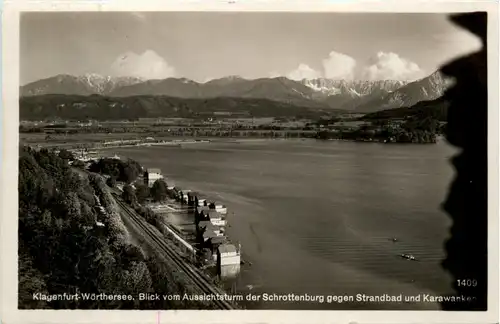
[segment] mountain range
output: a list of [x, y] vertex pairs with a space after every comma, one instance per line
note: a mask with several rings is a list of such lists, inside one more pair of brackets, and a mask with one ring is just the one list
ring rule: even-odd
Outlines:
[[451, 79], [445, 78], [438, 72], [436, 72], [427, 77], [407, 84], [396, 90], [369, 101], [356, 106], [356, 110], [361, 112], [372, 112], [390, 109], [413, 106], [420, 102], [431, 101], [442, 97], [444, 93], [453, 83]]
[[108, 94], [122, 87], [143, 82], [145, 80], [135, 77], [119, 77], [103, 76], [96, 74], [87, 74], [79, 76], [75, 76], [66, 74], [60, 74], [55, 76], [39, 80], [20, 87], [20, 96], [30, 96], [50, 94], [81, 95], [86, 95], [99, 94], [103, 95]]
[[81, 76], [75, 76], [63, 74], [33, 82], [20, 87], [21, 97], [55, 94], [87, 96], [95, 94], [112, 97], [147, 96], [164, 96], [188, 99], [239, 98], [244, 99], [262, 99], [280, 102], [290, 105], [311, 108], [325, 109], [329, 108], [360, 112], [372, 112], [388, 109], [412, 106], [418, 102], [439, 99], [450, 84], [449, 80], [445, 80], [438, 71], [427, 77], [413, 82], [388, 80], [374, 81], [355, 81], [323, 79], [307, 79], [296, 81], [284, 77], [268, 78], [262, 78], [250, 80], [235, 76], [230, 76], [202, 83], [184, 78], [171, 78], [155, 80], [145, 80], [134, 77], [106, 77], [95, 74], [88, 74]]

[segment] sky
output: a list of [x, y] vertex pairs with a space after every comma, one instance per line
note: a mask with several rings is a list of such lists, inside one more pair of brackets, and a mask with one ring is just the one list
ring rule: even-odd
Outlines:
[[22, 14], [20, 29], [20, 80], [24, 84], [59, 74], [81, 75], [88, 73], [115, 76], [134, 76], [146, 79], [161, 79], [171, 77], [186, 78], [201, 82], [226, 76], [238, 76], [249, 79], [283, 76], [293, 79], [324, 77], [333, 79], [380, 80], [416, 80], [432, 73], [442, 64], [456, 57], [480, 49], [480, 40], [450, 23], [445, 14], [373, 13], [301, 13], [141, 12], [35, 12]]

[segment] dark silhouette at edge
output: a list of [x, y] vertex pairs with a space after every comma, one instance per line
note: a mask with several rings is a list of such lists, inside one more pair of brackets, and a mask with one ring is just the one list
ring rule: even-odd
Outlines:
[[453, 61], [441, 67], [442, 74], [455, 78], [455, 85], [445, 93], [445, 99], [449, 101], [448, 122], [446, 135], [448, 142], [454, 146], [462, 149], [461, 153], [452, 158], [452, 163], [456, 171], [455, 178], [451, 185], [448, 196], [443, 205], [444, 210], [449, 214], [453, 222], [450, 231], [450, 236], [445, 245], [447, 256], [441, 265], [452, 275], [454, 288], [457, 296], [472, 297], [472, 302], [442, 302], [442, 310], [470, 310], [483, 311], [487, 310], [487, 228], [488, 224], [487, 203], [487, 96], [487, 12], [476, 12], [472, 13], [451, 15], [451, 21], [479, 37], [483, 46], [480, 51]]

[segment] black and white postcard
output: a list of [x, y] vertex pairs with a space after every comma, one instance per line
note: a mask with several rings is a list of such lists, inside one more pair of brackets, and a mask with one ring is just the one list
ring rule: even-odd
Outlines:
[[83, 3], [18, 2], [4, 4], [3, 29], [2, 264], [4, 323], [67, 322], [97, 323], [258, 322], [458, 323], [498, 322], [498, 4], [493, 1], [474, 2], [398, 3], [327, 2], [276, 4], [261, 2], [152, 3], [148, 1]]

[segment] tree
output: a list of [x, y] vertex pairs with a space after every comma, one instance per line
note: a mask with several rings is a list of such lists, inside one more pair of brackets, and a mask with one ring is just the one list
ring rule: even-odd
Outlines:
[[142, 169], [141, 165], [137, 162], [129, 158], [126, 162], [122, 162], [122, 167], [123, 171], [122, 176], [124, 182], [130, 183], [137, 179], [138, 176], [142, 173]]
[[[121, 309], [137, 307], [138, 301], [77, 301], [55, 300], [48, 305], [43, 301], [33, 301], [33, 293], [52, 294], [86, 292], [94, 294], [119, 292], [134, 294], [141, 292], [152, 292], [151, 281], [143, 252], [135, 246], [127, 245], [128, 239], [127, 230], [120, 217], [118, 207], [102, 177], [96, 174], [89, 175], [88, 180], [82, 179], [56, 153], [45, 150], [38, 152], [24, 148], [20, 150], [19, 167], [19, 221], [18, 242], [19, 266], [18, 305], [19, 309], [44, 308], [58, 309], [79, 308], [84, 309], [107, 308]], [[106, 231], [96, 231], [88, 227], [96, 222], [97, 216], [94, 194], [98, 197], [106, 212], [98, 217], [105, 223]], [[125, 189], [129, 196], [129, 201], [133, 199], [134, 190], [129, 186]], [[146, 303], [140, 307], [146, 308], [151, 306]]]
[[137, 200], [134, 189], [129, 185], [128, 184], [123, 187], [122, 199], [129, 204], [132, 204], [137, 202]]
[[122, 180], [127, 183], [130, 183], [134, 181], [137, 177], [139, 173], [132, 167], [130, 166], [124, 166], [122, 175], [121, 176], [121, 180]]
[[61, 149], [59, 153], [59, 157], [62, 159], [70, 160], [70, 161], [74, 160], [74, 155], [69, 151], [65, 149]]
[[92, 163], [89, 168], [89, 171], [102, 174], [113, 176], [116, 178], [118, 178], [122, 175], [123, 171], [123, 166], [121, 161], [119, 160], [112, 159], [106, 158], [102, 158], [97, 161]]
[[81, 222], [83, 225], [90, 226], [94, 225], [97, 220], [97, 218], [88, 204], [84, 201], [82, 201], [80, 206], [81, 210]]
[[112, 176], [107, 179], [106, 183], [109, 187], [114, 188], [116, 187], [116, 181], [115, 177]]
[[124, 162], [120, 160], [108, 158], [104, 158], [90, 165], [89, 170], [92, 172], [99, 173], [108, 175], [113, 176], [117, 179], [124, 182], [129, 183], [133, 182], [138, 176], [142, 171], [142, 167], [135, 161], [130, 159]]
[[19, 270], [18, 274], [19, 278], [18, 287], [18, 307], [21, 309], [35, 309], [48, 308], [47, 302], [43, 301], [37, 301], [32, 298], [33, 294], [36, 293], [48, 294], [46, 284], [40, 271], [33, 267], [33, 263], [28, 251], [21, 240], [19, 242], [18, 256]]
[[389, 122], [387, 119], [376, 119], [371, 122], [373, 126], [380, 127], [380, 128], [384, 128], [388, 126]]
[[322, 139], [325, 140], [331, 138], [331, 133], [325, 130], [324, 130], [317, 132], [317, 135], [316, 135], [318, 139]]
[[157, 179], [154, 183], [151, 189], [151, 194], [152, 198], [156, 201], [162, 201], [166, 200], [168, 193], [167, 186], [165, 182], [161, 179]]
[[411, 142], [411, 138], [409, 133], [405, 131], [403, 131], [397, 135], [397, 142], [402, 142], [404, 143]]
[[374, 137], [376, 132], [374, 131], [376, 130], [368, 129], [364, 132], [364, 133], [367, 138], [372, 138]]
[[72, 165], [74, 167], [78, 168], [83, 169], [85, 168], [85, 164], [84, 162], [79, 160], [75, 160]]
[[135, 193], [137, 198], [138, 203], [142, 204], [143, 203], [144, 203], [149, 196], [150, 195], [150, 191], [148, 186], [144, 184], [136, 184], [136, 189]]

